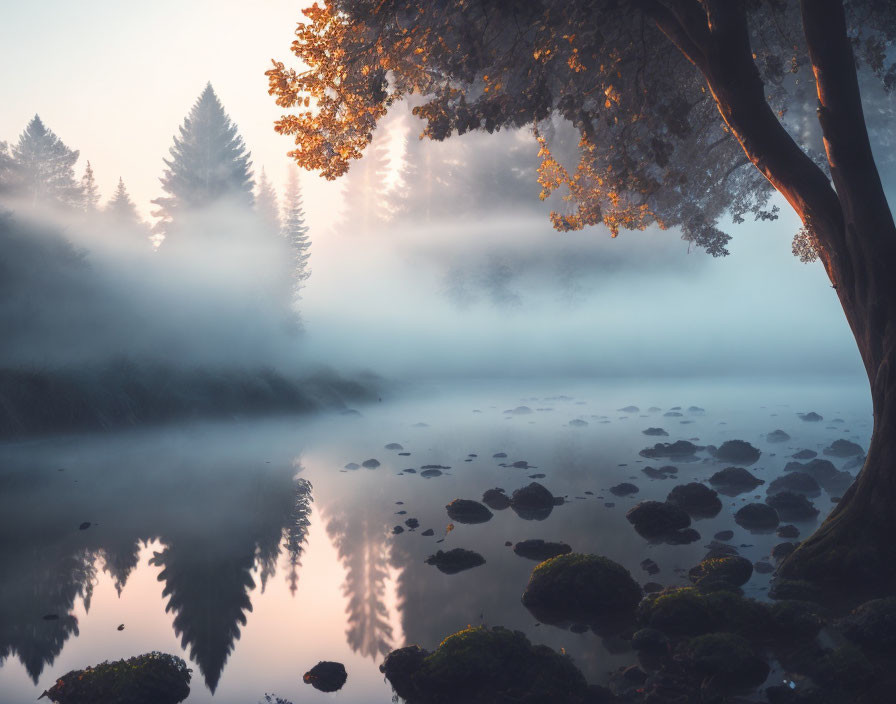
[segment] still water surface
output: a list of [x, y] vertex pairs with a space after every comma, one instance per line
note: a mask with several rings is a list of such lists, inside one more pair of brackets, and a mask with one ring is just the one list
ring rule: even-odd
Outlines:
[[[839, 436], [866, 446], [871, 430], [870, 402], [861, 381], [598, 381], [565, 379], [418, 389], [404, 398], [358, 407], [359, 414], [191, 424], [111, 435], [74, 436], [0, 445], [0, 704], [34, 701], [60, 675], [72, 669], [155, 650], [182, 655], [194, 670], [189, 703], [256, 704], [269, 692], [296, 702], [390, 702], [393, 694], [377, 668], [386, 652], [411, 642], [433, 649], [443, 637], [470, 624], [500, 625], [523, 631], [535, 642], [566, 649], [591, 681], [603, 683], [611, 670], [636, 660], [618, 641], [537, 624], [519, 601], [534, 563], [516, 555], [504, 544], [533, 537], [568, 542], [575, 551], [602, 554], [625, 565], [638, 581], [681, 586], [715, 532], [730, 528], [736, 533], [731, 543], [753, 561], [766, 557], [778, 538], [739, 529], [730, 516], [741, 503], [765, 497], [764, 488], [733, 498], [723, 496], [724, 509], [717, 517], [694, 522], [703, 539], [687, 546], [650, 545], [625, 521], [625, 510], [644, 498], [664, 498], [674, 484], [705, 480], [722, 466], [709, 460], [680, 464], [677, 478], [651, 481], [640, 470], [650, 463], [637, 453], [658, 441], [699, 438], [699, 444], [716, 444], [737, 437], [754, 443], [764, 454], [750, 470], [769, 482], [798, 449], [821, 450]], [[532, 474], [554, 494], [567, 499], [544, 520], [525, 520], [506, 509], [481, 525], [457, 525], [449, 532], [445, 504], [456, 498], [480, 499], [484, 490], [498, 486], [510, 492], [533, 481]], [[349, 679], [340, 693], [323, 694], [302, 683], [301, 675], [321, 659], [345, 663]], [[450, 576], [423, 562], [435, 549], [473, 548], [487, 559], [483, 566]], [[641, 492], [625, 499], [611, 495], [608, 487], [624, 481], [636, 483]], [[744, 591], [762, 598], [770, 578], [756, 573]], [[763, 436], [780, 427], [793, 439], [772, 445]], [[823, 518], [833, 505], [825, 492], [813, 500]], [[660, 566], [660, 574], [649, 577], [639, 565], [648, 556]], [[442, 476], [422, 478], [423, 465], [444, 465]], [[392, 534], [409, 517], [419, 520], [418, 529]], [[643, 436], [646, 427], [665, 427], [669, 438]], [[815, 410], [825, 421], [806, 423], [796, 414]], [[372, 458], [381, 463], [376, 469], [344, 469]], [[500, 467], [524, 459], [529, 469]], [[397, 442], [409, 456], [383, 447]], [[816, 523], [796, 524], [806, 536]], [[532, 413], [506, 413], [523, 405]], [[680, 405], [682, 416], [663, 415]], [[638, 405], [637, 413], [616, 410]]]

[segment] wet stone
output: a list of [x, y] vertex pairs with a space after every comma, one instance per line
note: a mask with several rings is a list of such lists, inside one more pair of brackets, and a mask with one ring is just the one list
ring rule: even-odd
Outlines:
[[817, 480], [810, 475], [803, 472], [794, 471], [785, 474], [777, 478], [770, 483], [767, 489], [769, 495], [787, 491], [803, 494], [807, 496], [819, 496], [821, 488]]
[[722, 505], [717, 492], [697, 482], [675, 486], [668, 495], [666, 501], [684, 510], [693, 518], [707, 518], [716, 516], [721, 510]]
[[363, 467], [370, 469], [374, 469], [380, 466], [380, 462], [375, 458], [371, 458], [366, 460], [361, 463]]
[[729, 463], [733, 465], [752, 465], [760, 458], [761, 452], [748, 442], [737, 439], [724, 441], [712, 454], [719, 461]]
[[859, 445], [846, 439], [838, 439], [833, 441], [831, 445], [825, 448], [822, 452], [826, 455], [844, 458], [859, 455], [864, 455], [864, 449]]
[[482, 497], [482, 502], [492, 510], [502, 510], [507, 509], [510, 505], [510, 499], [506, 494], [504, 490], [505, 489], [497, 488], [485, 490]]
[[807, 449], [803, 449], [790, 456], [793, 458], [799, 460], [806, 460], [815, 458], [819, 454], [815, 451]]
[[391, 450], [403, 450], [404, 448], [398, 443], [390, 443], [386, 445], [385, 444], [384, 449]]
[[776, 429], [766, 435], [766, 441], [772, 443], [776, 443], [785, 442], [791, 439], [791, 436], [784, 431], [780, 429]]
[[420, 476], [427, 478], [431, 478], [440, 476], [444, 473], [439, 469], [425, 469], [420, 472]]
[[805, 521], [814, 519], [818, 516], [819, 511], [805, 495], [789, 491], [782, 491], [766, 498], [766, 503], [777, 511], [778, 515], [785, 520]]
[[795, 526], [791, 524], [787, 524], [778, 527], [776, 531], [776, 535], [781, 538], [795, 538], [799, 537], [800, 533], [799, 529]]
[[671, 504], [657, 501], [643, 501], [630, 509], [626, 515], [627, 520], [634, 525], [639, 534], [645, 537], [659, 537], [690, 526], [691, 520], [687, 513], [680, 508]]
[[779, 517], [774, 508], [765, 504], [751, 503], [742, 507], [736, 512], [734, 517], [736, 522], [741, 526], [752, 531], [771, 531], [779, 525], [780, 521]]

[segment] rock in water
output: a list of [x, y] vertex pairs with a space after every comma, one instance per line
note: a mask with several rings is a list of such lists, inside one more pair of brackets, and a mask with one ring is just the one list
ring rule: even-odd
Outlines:
[[721, 510], [722, 505], [717, 492], [699, 483], [694, 482], [674, 487], [666, 498], [667, 503], [677, 506], [685, 511], [693, 518], [708, 518], [716, 516]]
[[58, 704], [77, 704], [98, 702], [114, 702], [124, 704], [177, 704], [188, 697], [190, 689], [191, 671], [181, 658], [167, 654], [155, 652], [113, 662], [104, 661], [98, 665], [81, 670], [73, 670], [58, 678], [54, 686], [45, 692], [46, 697]]
[[376, 459], [372, 458], [366, 460], [361, 463], [363, 467], [370, 469], [374, 469], [380, 466], [380, 462]]
[[825, 455], [837, 457], [852, 457], [856, 455], [863, 455], [865, 450], [859, 445], [846, 439], [838, 439], [833, 441], [831, 445], [823, 450]]
[[520, 556], [540, 562], [557, 556], [571, 553], [572, 549], [568, 544], [560, 542], [547, 542], [541, 539], [530, 539], [516, 543], [513, 548], [514, 553]]
[[390, 443], [386, 445], [385, 444], [385, 449], [390, 450], [399, 450], [399, 451], [404, 449], [402, 445], [398, 443]]
[[791, 439], [791, 436], [784, 431], [780, 429], [776, 429], [766, 435], [766, 440], [771, 443], [785, 442]]
[[610, 492], [616, 496], [626, 496], [637, 493], [639, 492], [639, 488], [635, 485], [627, 482], [623, 482], [610, 488]]
[[687, 528], [691, 524], [691, 519], [685, 511], [677, 506], [667, 503], [656, 501], [642, 501], [628, 511], [626, 515], [627, 520], [634, 525], [635, 529], [643, 536], [649, 538], [660, 537], [681, 529]]
[[806, 495], [807, 496], [819, 496], [821, 489], [819, 483], [812, 476], [802, 472], [795, 471], [786, 474], [772, 481], [767, 490], [768, 495], [776, 494], [785, 491], [789, 491]]
[[493, 515], [487, 507], [480, 503], [472, 500], [464, 499], [455, 499], [445, 507], [448, 515], [451, 519], [459, 523], [474, 524], [483, 523], [491, 519]]
[[669, 436], [668, 432], [662, 428], [658, 427], [649, 427], [641, 432], [642, 434], [650, 436]]
[[588, 686], [584, 677], [570, 659], [544, 646], [532, 646], [523, 633], [502, 628], [469, 627], [444, 639], [432, 654], [416, 646], [409, 646], [389, 653], [380, 667], [398, 697], [408, 702], [440, 704], [493, 704], [497, 702], [561, 702], [565, 704], [596, 704], [610, 699], [595, 699], [595, 688]]
[[511, 499], [511, 508], [519, 516], [527, 520], [542, 520], [548, 516], [556, 503], [555, 498], [544, 486], [537, 482], [532, 483], [513, 492]]
[[753, 566], [749, 559], [738, 556], [728, 556], [714, 559], [706, 559], [689, 571], [689, 579], [702, 591], [709, 591], [727, 587], [739, 587], [749, 581], [753, 572]]
[[770, 531], [776, 528], [780, 522], [779, 517], [774, 508], [765, 504], [751, 503], [744, 506], [736, 512], [734, 517], [736, 522], [743, 527], [752, 531]]
[[816, 457], [818, 453], [812, 450], [807, 449], [803, 449], [792, 455], [793, 459], [801, 460], [812, 459]]
[[698, 451], [705, 449], [704, 447], [695, 445], [689, 441], [679, 440], [672, 443], [656, 443], [653, 448], [647, 448], [640, 451], [640, 455], [651, 459], [656, 458], [668, 457], [683, 460], [694, 457]]
[[808, 422], [819, 422], [823, 420], [824, 417], [813, 411], [814, 412], [802, 413], [797, 414], [801, 420]]
[[486, 564], [483, 556], [476, 552], [460, 548], [455, 548], [446, 552], [440, 550], [435, 554], [428, 557], [425, 561], [426, 564], [433, 565], [440, 571], [446, 574], [451, 575]]
[[805, 495], [785, 490], [778, 493], [771, 495], [766, 499], [766, 503], [770, 506], [775, 509], [779, 516], [785, 520], [802, 521], [811, 520], [817, 517], [819, 511]]
[[712, 485], [717, 487], [719, 492], [729, 496], [732, 496], [752, 490], [764, 483], [764, 480], [760, 479], [744, 468], [732, 466], [716, 472], [710, 477], [709, 481]]
[[303, 675], [303, 680], [306, 684], [310, 684], [316, 689], [323, 692], [334, 692], [340, 690], [344, 685], [347, 679], [347, 674], [344, 665], [337, 662], [325, 661], [321, 661], [310, 670]]
[[502, 488], [494, 488], [485, 491], [482, 497], [482, 502], [493, 510], [504, 510], [510, 506], [510, 499], [506, 494]]
[[600, 629], [630, 624], [634, 616], [634, 611], [641, 598], [641, 589], [624, 567], [604, 557], [572, 553], [544, 561], [534, 569], [522, 598], [524, 606], [540, 621], [551, 624], [584, 623]]
[[752, 465], [757, 461], [761, 455], [760, 451], [748, 442], [736, 439], [726, 441], [712, 453], [717, 460], [737, 465]]

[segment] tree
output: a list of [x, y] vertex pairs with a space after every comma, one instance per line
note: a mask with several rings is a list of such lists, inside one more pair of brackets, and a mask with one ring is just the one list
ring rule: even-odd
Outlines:
[[91, 164], [87, 161], [84, 173], [81, 179], [82, 205], [84, 211], [88, 214], [92, 214], [96, 213], [100, 199], [100, 195], [99, 190], [96, 184], [94, 173]]
[[141, 221], [135, 205], [131, 199], [122, 178], [120, 177], [115, 193], [106, 206], [104, 212], [118, 224], [131, 224], [135, 225], [140, 224]]
[[264, 227], [271, 233], [279, 233], [281, 225], [277, 195], [272, 183], [268, 180], [264, 169], [263, 169], [257, 185], [257, 194], [255, 197], [255, 209]]
[[219, 204], [227, 204], [248, 208], [253, 206], [253, 183], [250, 156], [235, 124], [231, 121], [209, 82], [195, 103], [179, 131], [170, 150], [170, 159], [164, 159], [166, 167], [161, 180], [163, 190], [169, 195], [151, 201], [159, 208], [151, 214], [160, 218], [155, 231], [168, 234], [177, 223], [179, 217]]
[[384, 142], [385, 130], [381, 129], [378, 135], [380, 139], [375, 142], [367, 153], [354, 164], [345, 179], [342, 222], [349, 233], [357, 235], [367, 235], [372, 234], [390, 219], [386, 180], [390, 166], [387, 148]]
[[68, 148], [55, 134], [44, 125], [39, 116], [35, 115], [12, 149], [12, 158], [15, 175], [13, 190], [29, 201], [31, 205], [60, 205], [66, 207], [77, 207], [81, 201], [81, 189], [76, 181], [73, 168], [79, 157], [79, 152]]
[[[278, 132], [296, 137], [295, 161], [330, 178], [338, 178], [370, 142], [376, 124], [392, 103], [414, 93], [425, 97], [414, 113], [425, 121], [425, 134], [436, 141], [469, 131], [534, 126], [541, 147], [539, 173], [543, 198], [565, 186], [571, 210], [551, 214], [555, 227], [562, 230], [604, 224], [612, 234], [656, 225], [681, 230], [682, 236], [715, 256], [725, 255], [729, 236], [718, 226], [721, 217], [771, 219], [770, 194], [779, 192], [803, 221], [803, 242], [821, 259], [853, 331], [870, 382], [875, 422], [867, 458], [859, 477], [821, 527], [782, 564], [780, 575], [811, 579], [831, 590], [894, 589], [896, 578], [896, 375], [896, 232], [868, 134], [893, 118], [889, 93], [896, 83], [891, 51], [896, 33], [896, 6], [883, 0], [803, 0], [799, 3], [720, 0], [540, 0], [529, 3], [498, 3], [476, 0], [423, 4], [407, 0], [331, 0], [306, 10], [307, 22], [298, 26], [293, 51], [309, 68], [300, 74], [277, 61], [268, 72], [269, 90], [282, 108], [301, 107], [275, 123]], [[551, 152], [550, 127], [558, 118], [570, 122], [580, 134], [578, 165], [568, 167]], [[862, 95], [877, 103], [865, 113]]]
[[0, 141], [0, 195], [12, 191], [14, 186], [14, 176], [15, 164], [10, 153], [8, 144], [4, 141]]
[[311, 273], [309, 265], [311, 239], [308, 234], [309, 229], [305, 222], [305, 217], [301, 192], [298, 176], [294, 167], [289, 169], [284, 206], [283, 228], [282, 233], [288, 243], [293, 254], [291, 287], [293, 300], [301, 299], [301, 291]]

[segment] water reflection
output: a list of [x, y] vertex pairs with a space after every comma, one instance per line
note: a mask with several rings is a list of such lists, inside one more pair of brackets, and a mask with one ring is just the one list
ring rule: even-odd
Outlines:
[[249, 596], [256, 586], [253, 572], [257, 571], [262, 586], [275, 575], [279, 557], [287, 552], [289, 569], [285, 577], [294, 592], [309, 525], [311, 483], [295, 478], [296, 468], [289, 462], [247, 466], [247, 461], [212, 459], [191, 451], [174, 462], [170, 454], [163, 461], [151, 455], [94, 459], [84, 463], [65, 452], [21, 460], [15, 452], [4, 458], [0, 484], [0, 627], [0, 658], [17, 657], [36, 684], [45, 668], [52, 665], [70, 636], [79, 634], [75, 608], [79, 598], [87, 612], [99, 567], [110, 575], [119, 597], [138, 564], [141, 546], [156, 540], [163, 546], [149, 561], [157, 569], [168, 611], [174, 613], [174, 630], [213, 693], [226, 663], [253, 607]]
[[371, 504], [367, 496], [356, 494], [338, 505], [334, 505], [325, 511], [327, 534], [333, 542], [346, 573], [343, 592], [347, 598], [346, 612], [347, 616], [346, 639], [353, 651], [377, 660], [392, 649], [393, 632], [385, 600], [386, 582], [389, 576], [388, 552], [387, 548], [388, 524], [381, 509]]

